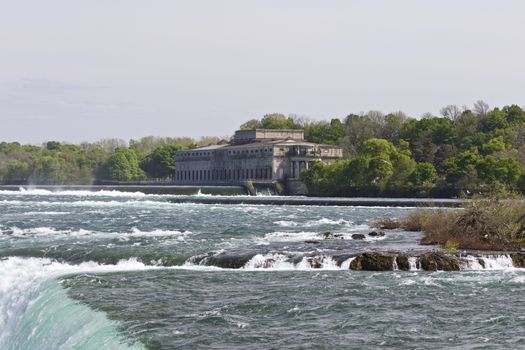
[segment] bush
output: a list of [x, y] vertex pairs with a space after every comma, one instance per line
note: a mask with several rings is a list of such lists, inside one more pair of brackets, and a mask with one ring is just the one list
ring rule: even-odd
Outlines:
[[460, 249], [493, 250], [512, 250], [525, 247], [525, 203], [523, 199], [505, 193], [504, 195], [494, 195], [487, 198], [478, 198], [471, 201], [462, 209], [420, 209], [399, 220], [381, 219], [374, 222], [373, 226], [385, 229], [399, 228], [411, 231], [422, 231], [424, 235], [421, 240], [421, 244], [438, 244], [450, 250]]

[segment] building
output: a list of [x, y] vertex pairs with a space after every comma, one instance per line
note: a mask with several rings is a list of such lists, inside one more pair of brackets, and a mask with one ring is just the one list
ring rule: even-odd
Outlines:
[[342, 157], [342, 149], [336, 146], [311, 143], [304, 140], [304, 130], [280, 129], [258, 129], [254, 130], [237, 130], [230, 144], [215, 145], [176, 152], [176, 171], [175, 180], [178, 185], [244, 185], [248, 181], [255, 183], [273, 183], [278, 181], [284, 185], [292, 192], [301, 192], [298, 188], [300, 184], [299, 174], [306, 169], [315, 161], [330, 163]]

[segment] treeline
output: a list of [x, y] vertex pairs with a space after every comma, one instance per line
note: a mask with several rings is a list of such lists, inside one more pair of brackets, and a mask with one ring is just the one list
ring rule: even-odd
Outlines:
[[440, 116], [426, 115], [419, 119], [411, 118], [400, 112], [386, 114], [376, 111], [360, 114], [350, 114], [344, 120], [336, 119], [329, 121], [312, 122], [293, 116], [287, 117], [281, 114], [270, 114], [259, 120], [249, 120], [242, 128], [264, 127], [277, 128], [303, 128], [308, 141], [342, 146], [345, 158], [328, 166], [319, 162], [300, 175], [312, 196], [456, 196], [483, 193], [503, 188], [516, 191], [525, 192], [525, 110], [517, 105], [491, 109], [482, 101], [477, 101], [472, 108], [449, 105], [440, 110]]
[[[241, 129], [265, 128], [272, 129], [284, 128], [304, 129], [306, 139], [311, 142], [342, 146], [345, 158], [330, 165], [317, 163], [300, 175], [312, 196], [454, 196], [492, 191], [496, 188], [525, 192], [525, 111], [517, 105], [491, 109], [486, 103], [479, 101], [471, 108], [450, 105], [443, 108], [438, 117], [428, 114], [419, 119], [411, 118], [401, 112], [386, 114], [376, 111], [349, 115], [343, 119], [334, 118], [329, 121], [312, 121], [293, 115], [269, 114], [260, 119], [252, 119], [241, 125]], [[187, 138], [163, 138], [150, 136], [128, 142], [114, 139], [76, 145], [50, 141], [41, 146], [23, 145], [16, 143], [0, 143], [0, 184], [89, 184], [99, 181], [135, 181], [153, 179], [172, 179], [175, 173], [175, 151], [226, 142], [225, 138], [205, 137], [198, 140]]]
[[129, 143], [118, 139], [108, 139], [93, 143], [84, 143], [77, 145], [50, 141], [41, 146], [27, 145], [22, 145], [16, 142], [8, 143], [0, 142], [0, 184], [90, 184], [100, 181], [136, 181], [152, 179], [171, 179], [175, 173], [175, 152], [179, 150], [193, 148], [226, 141], [217, 137], [204, 137], [198, 140], [190, 138], [165, 138], [148, 136], [138, 140], [130, 140]]

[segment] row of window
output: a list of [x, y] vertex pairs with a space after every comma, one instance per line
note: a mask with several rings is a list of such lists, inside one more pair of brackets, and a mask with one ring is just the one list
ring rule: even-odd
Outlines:
[[219, 181], [223, 180], [227, 181], [236, 180], [254, 180], [258, 179], [263, 180], [268, 180], [272, 179], [272, 168], [257, 168], [255, 169], [224, 169], [202, 170], [181, 170], [176, 172], [176, 179], [180, 181]]
[[[232, 155], [245, 154], [268, 153], [272, 153], [272, 149], [270, 148], [252, 148], [250, 149], [246, 149], [230, 150], [229, 149], [228, 154]], [[181, 155], [186, 157], [205, 156], [211, 156], [213, 152], [209, 151], [185, 151], [187, 152], [182, 152], [180, 153]]]

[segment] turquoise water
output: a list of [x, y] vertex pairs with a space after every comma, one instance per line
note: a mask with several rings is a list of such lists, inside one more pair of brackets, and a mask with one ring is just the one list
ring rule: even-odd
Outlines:
[[[359, 349], [455, 348], [460, 349], [525, 348], [525, 307], [521, 301], [525, 282], [525, 271], [510, 268], [504, 257], [494, 260], [489, 271], [469, 264], [462, 272], [356, 272], [347, 270], [353, 255], [368, 250], [417, 250], [420, 233], [392, 231], [380, 238], [352, 239], [353, 234], [370, 232], [370, 220], [379, 217], [398, 217], [407, 214], [413, 208], [176, 204], [172, 197], [114, 192], [52, 192], [34, 191], [0, 191], [0, 349], [310, 349], [354, 348]], [[337, 233], [338, 239], [323, 239], [326, 231]]]

